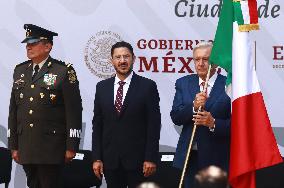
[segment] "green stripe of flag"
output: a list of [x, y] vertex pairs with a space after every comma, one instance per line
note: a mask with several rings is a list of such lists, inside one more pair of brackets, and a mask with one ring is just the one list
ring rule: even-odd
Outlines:
[[223, 3], [218, 24], [217, 29], [215, 36], [214, 43], [210, 58], [210, 62], [221, 67], [227, 71], [227, 85], [231, 84], [232, 78], [232, 47], [233, 25], [234, 18], [233, 11], [233, 7], [232, 0], [224, 0]]
[[233, 2], [234, 12], [235, 21], [237, 21], [238, 25], [244, 25], [244, 22], [243, 15], [240, 2]]

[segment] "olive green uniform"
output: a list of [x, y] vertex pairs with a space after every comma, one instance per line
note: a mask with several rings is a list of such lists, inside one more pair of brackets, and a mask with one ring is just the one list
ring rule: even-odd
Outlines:
[[65, 63], [49, 57], [36, 76], [32, 80], [33, 69], [33, 65], [31, 61], [27, 61], [16, 66], [13, 77], [14, 80], [11, 95], [9, 111], [8, 128], [8, 145], [11, 150], [18, 150], [19, 154], [19, 164], [59, 164], [64, 163], [64, 159], [66, 150], [70, 150], [77, 151], [79, 146], [82, 122], [82, 102], [79, 89], [79, 83], [77, 79], [75, 71], [70, 64], [66, 65]]

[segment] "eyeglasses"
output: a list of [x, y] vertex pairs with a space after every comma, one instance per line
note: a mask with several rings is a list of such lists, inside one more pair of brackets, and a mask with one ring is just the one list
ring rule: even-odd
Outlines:
[[200, 61], [203, 60], [201, 61], [205, 63], [209, 62], [209, 57], [204, 57], [202, 58], [194, 58], [194, 61], [198, 63], [202, 62]]
[[112, 59], [116, 61], [120, 61], [123, 60], [127, 61], [132, 57], [129, 55], [117, 55], [119, 56], [114, 56]]

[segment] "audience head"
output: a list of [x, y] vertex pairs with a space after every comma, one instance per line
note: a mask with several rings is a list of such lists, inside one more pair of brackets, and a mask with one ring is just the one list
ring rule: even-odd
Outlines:
[[140, 184], [137, 188], [159, 188], [161, 187], [156, 184], [157, 183], [151, 182], [144, 182]]
[[228, 186], [227, 173], [220, 168], [215, 166], [210, 166], [198, 172], [195, 177], [195, 188], [228, 188]]

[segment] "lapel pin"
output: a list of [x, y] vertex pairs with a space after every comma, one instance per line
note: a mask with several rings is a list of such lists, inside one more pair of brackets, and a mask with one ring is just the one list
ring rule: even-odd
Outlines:
[[56, 97], [56, 95], [52, 94], [50, 94], [51, 101], [52, 99], [53, 101]]
[[24, 76], [24, 74], [21, 74], [21, 78], [25, 77]]
[[50, 67], [52, 63], [50, 61], [48, 64], [48, 67]]
[[42, 93], [40, 93], [40, 97], [43, 98], [44, 98], [45, 95]]
[[20, 98], [23, 99], [23, 93], [20, 93]]

